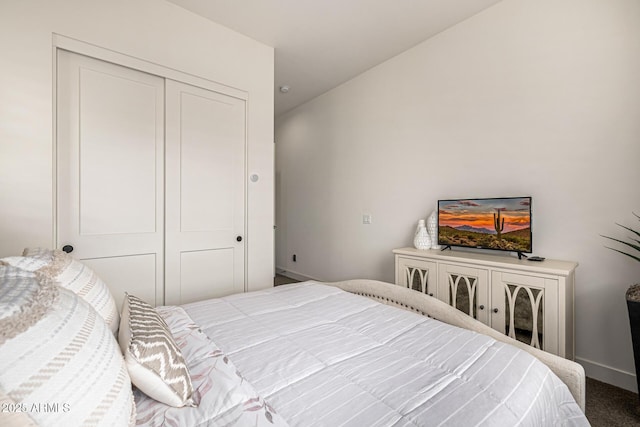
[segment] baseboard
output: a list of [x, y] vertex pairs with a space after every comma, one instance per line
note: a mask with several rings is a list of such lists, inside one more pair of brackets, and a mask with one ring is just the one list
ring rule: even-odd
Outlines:
[[608, 366], [592, 361], [577, 357], [576, 356], [576, 361], [584, 367], [586, 376], [636, 393], [638, 392], [636, 376], [632, 373]]
[[301, 273], [296, 272], [289, 269], [286, 269], [276, 266], [276, 274], [278, 274], [300, 281], [306, 281], [311, 280], [318, 281], [322, 281], [321, 279], [301, 274]]

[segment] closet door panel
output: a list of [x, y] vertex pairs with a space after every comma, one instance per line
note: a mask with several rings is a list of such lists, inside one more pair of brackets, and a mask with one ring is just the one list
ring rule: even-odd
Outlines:
[[100, 278], [107, 284], [119, 283], [126, 284], [125, 288], [123, 292], [114, 292], [113, 295], [118, 308], [120, 308], [124, 299], [124, 291], [136, 296], [147, 302], [161, 304], [156, 299], [156, 290], [148, 284], [157, 282], [156, 272], [162, 269], [162, 259], [158, 260], [155, 254], [144, 254], [122, 257], [114, 257], [91, 259], [84, 260], [83, 262], [96, 272], [99, 272]]
[[57, 56], [57, 97], [56, 180], [57, 213], [56, 218], [57, 248], [67, 245], [73, 246], [72, 256], [89, 264], [107, 284], [118, 302], [126, 291], [139, 295], [154, 305], [163, 303], [164, 169], [164, 79], [159, 77], [77, 54], [59, 50]]
[[[234, 264], [234, 251], [231, 247], [226, 249], [221, 249], [197, 251], [184, 251], [180, 253], [180, 264], [181, 268], [180, 273], [180, 298], [182, 304], [210, 298], [216, 296], [221, 296], [231, 294], [237, 292], [234, 285], [233, 270], [228, 267]], [[216, 285], [215, 289], [210, 289], [212, 276], [216, 277]]]
[[235, 230], [234, 217], [234, 203], [235, 189], [233, 185], [238, 177], [238, 169], [243, 169], [241, 154], [236, 144], [234, 132], [244, 126], [239, 115], [234, 114], [234, 106], [212, 96], [206, 98], [189, 93], [182, 92], [181, 101], [180, 180], [181, 205], [180, 228], [181, 232], [200, 232], [231, 231]]
[[116, 74], [87, 68], [80, 68], [79, 107], [80, 126], [79, 145], [80, 180], [79, 197], [80, 205], [79, 216], [80, 234], [85, 235], [145, 233], [152, 233], [157, 230], [156, 203], [157, 118], [156, 114], [157, 87]]
[[245, 148], [246, 144], [245, 101], [234, 97], [173, 81], [166, 80], [167, 105], [166, 110], [166, 228], [165, 296], [167, 304], [179, 304], [198, 299], [217, 297], [243, 291], [245, 286]]

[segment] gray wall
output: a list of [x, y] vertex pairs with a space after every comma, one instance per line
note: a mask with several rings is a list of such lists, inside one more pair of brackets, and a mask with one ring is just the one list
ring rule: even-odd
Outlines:
[[[378, 66], [276, 120], [276, 177], [277, 267], [305, 276], [326, 280], [372, 278], [393, 281], [393, 248], [411, 245], [417, 219], [428, 217], [439, 198], [533, 196], [534, 252], [545, 257], [578, 261], [576, 294], [576, 354], [590, 376], [631, 389], [636, 388], [624, 291], [640, 279], [640, 264], [606, 249], [600, 234], [625, 236], [613, 223], [639, 224], [630, 212], [640, 210], [640, 4], [637, 0], [507, 0]], [[372, 225], [362, 225], [362, 214], [372, 214]], [[295, 252], [298, 262], [290, 261]]]

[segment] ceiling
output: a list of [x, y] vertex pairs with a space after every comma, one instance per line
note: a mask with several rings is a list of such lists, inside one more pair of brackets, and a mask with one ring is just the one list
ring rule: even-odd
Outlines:
[[[279, 115], [333, 88], [444, 30], [495, 4], [501, 0], [168, 0], [173, 3], [256, 40], [275, 48], [275, 116]], [[280, 86], [290, 86], [289, 92], [284, 94], [279, 91]]]

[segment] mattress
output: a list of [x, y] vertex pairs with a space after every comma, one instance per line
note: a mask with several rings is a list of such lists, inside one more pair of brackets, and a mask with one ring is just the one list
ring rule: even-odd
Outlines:
[[[189, 304], [182, 307], [186, 316], [212, 345], [228, 358], [250, 390], [247, 395], [254, 395], [279, 423], [295, 426], [505, 426], [590, 425], [566, 386], [545, 365], [529, 354], [486, 336], [452, 326], [427, 317], [393, 307], [319, 283], [307, 282]], [[253, 425], [253, 418], [241, 418], [237, 409], [234, 416], [218, 423], [209, 420], [206, 425], [222, 425], [231, 419], [235, 425]], [[138, 410], [148, 419], [162, 420], [149, 416], [153, 412], [137, 394]]]

